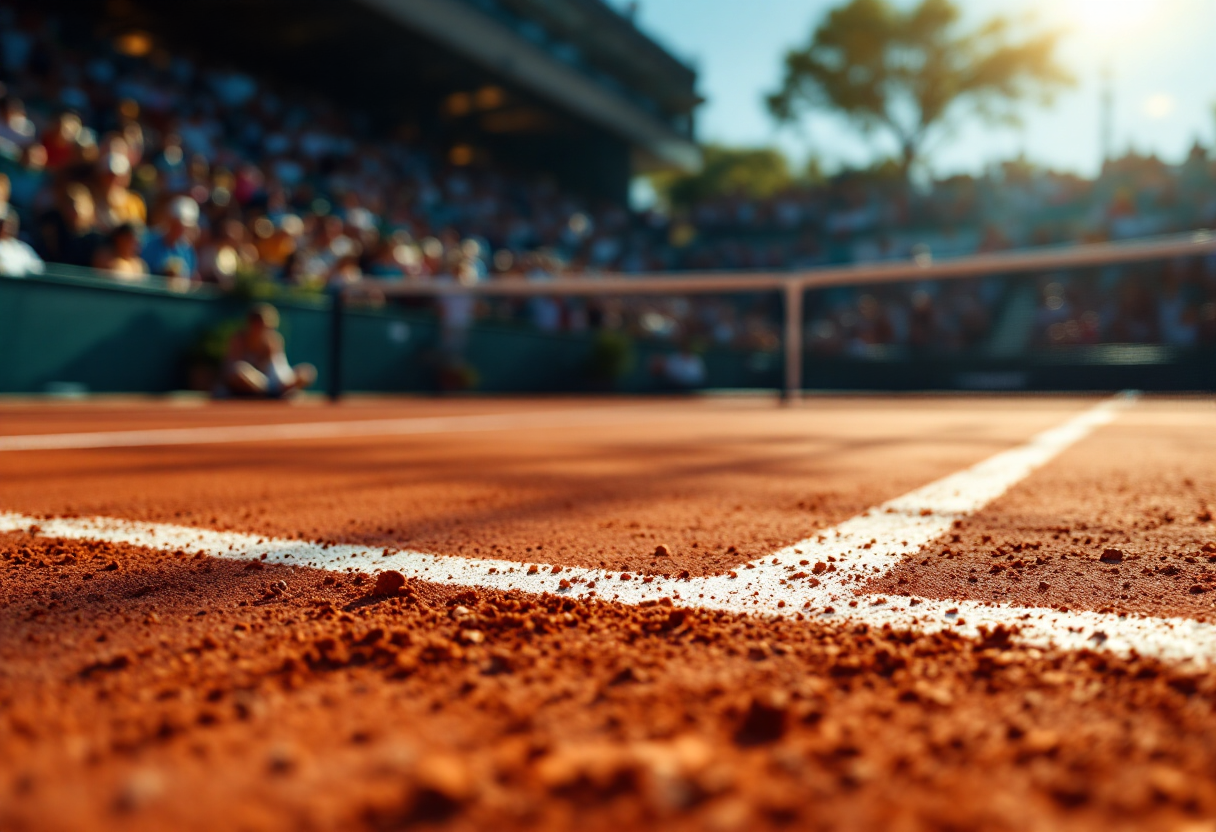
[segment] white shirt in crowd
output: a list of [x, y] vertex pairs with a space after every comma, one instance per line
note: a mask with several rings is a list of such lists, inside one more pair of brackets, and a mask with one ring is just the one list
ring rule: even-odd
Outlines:
[[23, 277], [30, 274], [41, 274], [45, 271], [44, 263], [29, 245], [16, 238], [9, 237], [0, 239], [0, 275], [19, 277]]

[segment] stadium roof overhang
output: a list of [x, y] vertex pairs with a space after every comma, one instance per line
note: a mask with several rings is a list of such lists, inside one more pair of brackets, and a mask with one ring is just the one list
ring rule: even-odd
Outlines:
[[581, 71], [565, 63], [473, 5], [457, 0], [359, 0], [411, 29], [481, 65], [505, 79], [622, 138], [634, 149], [635, 168], [640, 171], [664, 169], [696, 170], [701, 164], [701, 153], [695, 142], [659, 117]]

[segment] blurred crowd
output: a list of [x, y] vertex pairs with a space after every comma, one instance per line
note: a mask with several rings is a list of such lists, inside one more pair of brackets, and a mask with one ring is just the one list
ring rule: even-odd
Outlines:
[[375, 134], [361, 116], [323, 99], [290, 94], [234, 69], [165, 53], [136, 37], [95, 43], [86, 51], [64, 47], [55, 17], [0, 5], [0, 150], [13, 202], [24, 223], [20, 234], [44, 260], [104, 269], [125, 277], [145, 272], [223, 284], [247, 270], [287, 284], [311, 286], [355, 282], [364, 276], [424, 278], [439, 275], [525, 274], [538, 270], [616, 267], [631, 216], [623, 207], [602, 207], [596, 212], [550, 182], [511, 176], [444, 158], [398, 136]]
[[916, 286], [892, 286], [867, 289], [846, 288], [825, 291], [814, 299], [806, 340], [810, 349], [819, 354], [876, 359], [901, 358], [910, 353], [927, 355], [959, 352], [986, 347], [992, 330], [993, 312], [1008, 291], [1008, 285], [998, 277], [984, 280], [935, 283], [929, 282]]
[[[1035, 168], [1021, 160], [997, 166], [980, 176], [957, 176], [917, 191], [883, 170], [846, 174], [812, 184], [801, 183], [764, 198], [730, 194], [688, 206], [669, 224], [670, 237], [682, 243], [662, 264], [669, 268], [774, 268], [974, 255], [1021, 247], [1133, 238], [1216, 227], [1216, 165], [1198, 141], [1180, 165], [1131, 152], [1106, 164], [1100, 177], [1092, 180]], [[807, 343], [820, 354], [881, 358], [918, 353], [948, 353], [997, 346], [994, 340], [1024, 332], [1023, 348], [1110, 343], [1154, 343], [1181, 347], [1216, 343], [1216, 259], [1209, 258], [1106, 269], [1097, 273], [1044, 275], [1020, 280], [993, 278], [959, 283], [835, 289], [808, 300]], [[1003, 334], [997, 331], [1000, 320], [1018, 317]]]
[[1022, 277], [992, 277], [970, 281], [830, 290], [813, 297], [806, 335], [808, 345], [817, 354], [881, 360], [976, 351], [1018, 353], [1031, 349], [1108, 344], [1154, 344], [1185, 349], [1200, 346], [1216, 346], [1216, 258], [1191, 257], [1139, 266], [1126, 266]]
[[1108, 343], [1157, 344], [1182, 348], [1216, 345], [1216, 270], [1211, 262], [1193, 258], [1169, 262], [1155, 269], [1106, 270], [1082, 276], [1061, 276], [1040, 281], [1033, 329], [1035, 346], [1043, 347]]
[[1002, 249], [1148, 236], [1216, 226], [1216, 161], [1198, 141], [1178, 165], [1131, 151], [1107, 164], [1095, 180], [1038, 167], [1020, 159], [992, 166], [979, 175], [959, 175], [911, 188], [890, 163], [824, 178], [796, 179], [767, 197], [737, 193], [699, 199], [695, 204], [679, 206], [667, 227], [672, 245], [656, 253], [650, 267], [671, 269], [811, 267], [824, 264], [908, 258], [926, 246], [934, 256], [957, 256]]
[[[163, 50], [139, 33], [69, 49], [58, 35], [59, 19], [24, 6], [19, 11], [0, 2], [0, 274], [36, 273], [49, 263], [95, 268], [126, 282], [157, 274], [176, 282], [233, 286], [250, 279], [317, 292], [374, 278], [425, 281], [542, 280], [599, 273], [746, 268], [781, 269], [870, 260], [965, 254], [1030, 244], [1157, 233], [1216, 222], [1216, 189], [1207, 155], [1199, 146], [1182, 167], [1130, 155], [1095, 181], [1045, 173], [1014, 162], [979, 178], [960, 177], [917, 191], [890, 177], [845, 175], [764, 198], [720, 197], [674, 212], [638, 212], [581, 199], [546, 180], [485, 168], [456, 151], [442, 154], [409, 137], [374, 131], [366, 118], [319, 97], [294, 93], [229, 66]], [[811, 302], [808, 338], [824, 354], [879, 355], [889, 347], [956, 351], [983, 344], [1011, 293], [1005, 282], [990, 281], [826, 293]], [[773, 349], [778, 341], [780, 311], [774, 299], [757, 296], [710, 299], [477, 301], [455, 296], [435, 302], [446, 329], [457, 333], [479, 317], [526, 322], [545, 331], [613, 328], [672, 342]], [[1041, 344], [1096, 343], [1112, 339], [1204, 342], [1216, 295], [1210, 262], [1163, 281], [1119, 273], [1093, 281], [1053, 280], [1041, 290], [1034, 331]]]

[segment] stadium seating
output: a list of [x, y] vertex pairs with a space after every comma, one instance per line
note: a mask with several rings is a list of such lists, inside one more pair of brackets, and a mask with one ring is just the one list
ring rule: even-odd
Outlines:
[[[20, 236], [47, 261], [101, 269], [121, 280], [138, 280], [148, 272], [231, 287], [258, 279], [317, 291], [365, 279], [529, 279], [610, 271], [778, 269], [893, 258], [964, 254], [1022, 245], [1132, 236], [1209, 225], [1216, 217], [1216, 178], [1201, 146], [1180, 166], [1129, 155], [1092, 182], [1011, 163], [982, 177], [948, 179], [920, 193], [882, 176], [849, 173], [765, 198], [719, 197], [672, 214], [631, 213], [623, 206], [578, 196], [550, 182], [441, 156], [424, 142], [376, 132], [359, 113], [331, 100], [295, 94], [223, 63], [142, 51], [147, 44], [98, 41], [91, 50], [67, 49], [57, 38], [58, 17], [0, 6], [5, 94], [0, 119], [0, 163], [21, 221]], [[809, 302], [808, 342], [819, 355], [881, 358], [1017, 346], [1028, 348], [1113, 342], [1160, 343], [1182, 347], [1216, 342], [1216, 263], [1172, 263], [1167, 279], [1119, 270], [1096, 275], [1046, 275], [1031, 289], [995, 279], [946, 286], [910, 285], [874, 292], [840, 288]], [[779, 311], [772, 302], [734, 300], [581, 302], [542, 299], [483, 305], [476, 314], [521, 321], [547, 331], [622, 326], [645, 338], [766, 348], [775, 344]]]

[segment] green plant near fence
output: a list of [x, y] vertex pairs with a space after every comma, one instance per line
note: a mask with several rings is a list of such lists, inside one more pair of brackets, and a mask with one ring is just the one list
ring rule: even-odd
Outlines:
[[636, 352], [634, 342], [627, 334], [616, 331], [602, 331], [594, 337], [587, 363], [588, 380], [595, 385], [613, 386], [622, 382], [636, 366]]

